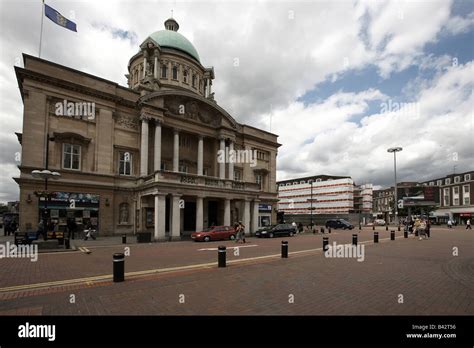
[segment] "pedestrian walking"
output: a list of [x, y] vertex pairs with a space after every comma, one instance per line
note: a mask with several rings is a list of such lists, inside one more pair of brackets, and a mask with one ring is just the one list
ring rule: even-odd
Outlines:
[[92, 225], [91, 222], [89, 222], [86, 229], [84, 230], [85, 234], [85, 236], [84, 240], [87, 241], [89, 237], [93, 239], [94, 240], [96, 240], [96, 237], [94, 236], [95, 230]]
[[239, 222], [237, 222], [234, 224], [234, 228], [236, 232], [236, 238], [235, 242], [237, 243], [241, 240], [242, 240], [241, 226]]
[[448, 228], [452, 228], [452, 221], [450, 220], [449, 219], [447, 224]]
[[67, 222], [68, 236], [69, 239], [75, 239], [75, 232], [77, 228], [77, 225], [74, 219], [75, 218], [68, 218]]
[[243, 243], [246, 243], [245, 236], [245, 225], [243, 225], [243, 224], [240, 220], [239, 223], [241, 231], [241, 236]]
[[469, 218], [466, 223], [466, 229], [472, 229], [471, 225], [471, 221]]

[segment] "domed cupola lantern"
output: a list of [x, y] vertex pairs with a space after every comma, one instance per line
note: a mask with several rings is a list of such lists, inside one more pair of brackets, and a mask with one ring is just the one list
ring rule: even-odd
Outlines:
[[168, 18], [164, 23], [165, 29], [154, 32], [147, 37], [140, 46], [140, 51], [131, 58], [128, 67], [129, 72], [126, 76], [128, 80], [129, 87], [137, 91], [142, 95], [165, 89], [166, 90], [172, 89], [185, 90], [201, 95], [203, 97], [214, 101], [214, 93], [212, 93], [212, 81], [214, 78], [214, 71], [212, 67], [205, 67], [201, 64], [199, 55], [196, 49], [190, 41], [184, 36], [178, 32], [179, 28], [178, 22], [173, 18]]

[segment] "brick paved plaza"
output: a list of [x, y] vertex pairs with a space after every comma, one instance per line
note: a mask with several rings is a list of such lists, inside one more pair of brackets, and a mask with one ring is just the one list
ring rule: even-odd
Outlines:
[[[239, 255], [235, 257], [232, 242], [195, 243], [188, 241], [154, 244], [129, 244], [130, 256], [126, 257], [126, 282], [112, 283], [112, 254], [125, 251], [119, 239], [99, 240], [86, 245], [91, 254], [80, 251], [40, 253], [37, 263], [26, 259], [5, 258], [0, 260], [0, 315], [121, 315], [125, 314], [202, 315], [217, 314], [224, 315], [261, 314], [293, 315], [474, 315], [474, 233], [460, 228], [451, 230], [434, 227], [429, 240], [420, 241], [412, 236], [405, 240], [402, 232], [396, 232], [396, 240], [392, 242], [384, 228], [378, 228], [381, 243], [373, 244], [373, 229], [346, 231], [338, 230], [326, 235], [330, 243], [351, 243], [353, 233], [357, 233], [359, 242], [365, 244], [365, 258], [363, 262], [347, 258], [326, 258], [322, 252], [322, 235], [304, 234], [289, 238], [261, 239], [249, 238], [246, 245], [239, 245]], [[228, 268], [217, 268], [217, 245], [227, 245]], [[289, 259], [280, 259], [280, 245], [282, 240], [289, 240]], [[458, 247], [458, 256], [453, 255], [454, 247]], [[75, 303], [70, 303], [72, 293], [75, 297]], [[78, 246], [83, 246], [86, 242], [78, 241]]]

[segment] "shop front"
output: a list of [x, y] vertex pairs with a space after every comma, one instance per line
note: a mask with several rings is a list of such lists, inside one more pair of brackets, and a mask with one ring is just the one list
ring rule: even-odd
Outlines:
[[39, 203], [39, 212], [38, 216], [41, 218], [45, 214], [48, 219], [55, 225], [55, 230], [63, 232], [67, 232], [67, 223], [68, 219], [74, 219], [77, 226], [77, 232], [82, 232], [89, 224], [100, 233], [99, 218], [99, 195], [84, 193], [60, 192], [53, 192], [47, 203], [45, 198], [41, 196]]
[[270, 204], [259, 204], [259, 209], [258, 228], [268, 226], [272, 224], [272, 205]]

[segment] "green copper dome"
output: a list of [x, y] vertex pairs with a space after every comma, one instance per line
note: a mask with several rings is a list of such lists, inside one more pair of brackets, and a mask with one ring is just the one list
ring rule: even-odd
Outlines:
[[156, 42], [159, 46], [177, 49], [184, 52], [188, 54], [200, 62], [200, 59], [197, 51], [190, 41], [183, 36], [177, 32], [172, 30], [161, 30], [151, 34], [149, 37]]

